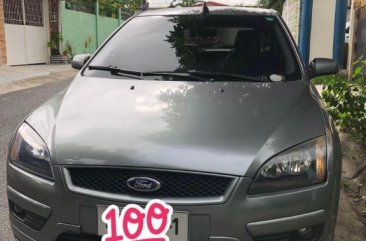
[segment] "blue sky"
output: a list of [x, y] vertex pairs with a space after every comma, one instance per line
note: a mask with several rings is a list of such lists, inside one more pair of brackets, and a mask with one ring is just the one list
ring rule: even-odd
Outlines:
[[[214, 1], [230, 5], [233, 5], [242, 4], [242, 3], [246, 5], [253, 5], [258, 1], [256, 0], [211, 0]], [[150, 3], [150, 7], [156, 7], [160, 6], [163, 7], [169, 5], [172, 0], [146, 0]], [[177, 0], [178, 3], [179, 0]]]

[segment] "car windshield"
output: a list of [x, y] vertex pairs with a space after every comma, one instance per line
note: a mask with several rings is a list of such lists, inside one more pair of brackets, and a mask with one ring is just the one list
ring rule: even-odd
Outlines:
[[[209, 15], [153, 16], [146, 16], [136, 17], [131, 20], [116, 33], [91, 61], [90, 66], [112, 66], [117, 69], [148, 73], [153, 72], [178, 73], [203, 73], [207, 74], [214, 73], [251, 76], [255, 77], [264, 76], [268, 77], [272, 75], [281, 76], [288, 81], [301, 79], [301, 73], [299, 65], [289, 41], [282, 28], [275, 17], [262, 15], [244, 16], [225, 16]], [[111, 73], [93, 68], [87, 69], [83, 74], [88, 76], [109, 77]]]

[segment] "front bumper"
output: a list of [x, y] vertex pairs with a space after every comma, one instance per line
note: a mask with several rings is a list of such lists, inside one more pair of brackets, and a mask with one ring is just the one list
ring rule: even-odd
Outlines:
[[[320, 240], [332, 240], [336, 216], [338, 200], [338, 186], [332, 173], [328, 173], [328, 180], [326, 184], [291, 191], [261, 195], [246, 195], [252, 178], [240, 177], [232, 193], [225, 202], [218, 204], [178, 204], [170, 203], [176, 211], [190, 212], [189, 229], [189, 241], [247, 241], [260, 240], [264, 237], [275, 237], [279, 234], [291, 233], [305, 227], [321, 227]], [[81, 238], [76, 240], [94, 241], [97, 234], [97, 206], [103, 205], [107, 206], [113, 204], [122, 207], [129, 203], [105, 200], [95, 197], [72, 193], [67, 187], [61, 166], [53, 166], [56, 182], [52, 183], [36, 177], [8, 164], [8, 194], [10, 209], [10, 221], [15, 237], [21, 241], [63, 241], [64, 234], [70, 234]], [[37, 214], [38, 220], [45, 220], [44, 225], [37, 230], [24, 222], [24, 218], [14, 215], [13, 209], [14, 203], [32, 214]]]

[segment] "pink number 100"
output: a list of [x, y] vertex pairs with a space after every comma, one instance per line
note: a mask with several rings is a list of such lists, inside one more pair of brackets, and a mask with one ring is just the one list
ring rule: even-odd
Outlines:
[[140, 206], [134, 204], [130, 204], [125, 207], [119, 216], [119, 208], [114, 205], [109, 206], [102, 215], [102, 221], [108, 225], [108, 233], [102, 237], [102, 241], [167, 241], [170, 239], [166, 236], [171, 220], [171, 216], [173, 211], [171, 206], [160, 200], [151, 200], [143, 210]]

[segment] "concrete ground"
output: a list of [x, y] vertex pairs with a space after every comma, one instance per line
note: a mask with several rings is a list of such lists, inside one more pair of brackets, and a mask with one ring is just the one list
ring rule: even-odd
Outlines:
[[70, 65], [29, 65], [25, 66], [0, 66], [0, 94], [3, 94], [15, 91], [34, 87], [61, 80], [74, 78], [77, 72], [76, 70], [72, 69]]
[[0, 66], [0, 84], [32, 78], [50, 75], [50, 74], [54, 73], [58, 73], [68, 71], [71, 69], [70, 65], [60, 65], [53, 64], [55, 65], [35, 65], [13, 66]]

